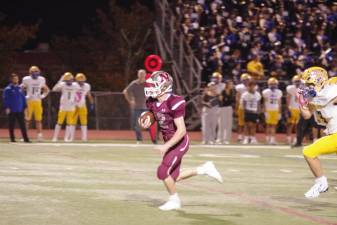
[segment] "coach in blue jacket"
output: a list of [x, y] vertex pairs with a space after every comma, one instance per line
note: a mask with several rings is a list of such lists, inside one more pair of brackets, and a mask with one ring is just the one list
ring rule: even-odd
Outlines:
[[3, 96], [3, 100], [5, 109], [8, 116], [9, 122], [9, 130], [10, 140], [11, 142], [15, 142], [14, 128], [15, 128], [15, 121], [17, 120], [19, 124], [24, 142], [30, 142], [28, 136], [27, 137], [27, 132], [25, 124], [25, 112], [27, 107], [25, 95], [22, 89], [19, 85], [19, 78], [17, 74], [11, 74], [10, 77], [10, 81], [11, 83], [4, 89]]

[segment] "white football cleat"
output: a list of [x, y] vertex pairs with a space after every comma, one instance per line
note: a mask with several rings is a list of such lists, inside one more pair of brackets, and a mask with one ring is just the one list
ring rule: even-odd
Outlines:
[[181, 208], [181, 204], [180, 200], [176, 200], [170, 199], [168, 201], [159, 207], [160, 210], [165, 211], [177, 210]]
[[243, 140], [242, 144], [249, 144], [249, 138], [247, 137], [246, 136]]
[[42, 142], [43, 140], [43, 134], [42, 133], [38, 133], [37, 136], [37, 140], [38, 142]]
[[305, 193], [305, 197], [308, 198], [315, 198], [319, 196], [321, 194], [319, 193], [327, 192], [328, 190], [328, 183], [325, 179], [325, 181], [317, 182]]
[[53, 138], [52, 141], [53, 142], [57, 142], [59, 140], [57, 138]]
[[256, 138], [254, 136], [252, 139], [251, 137], [251, 142], [249, 143], [254, 144], [258, 144], [258, 142]]
[[223, 180], [221, 175], [215, 167], [213, 162], [209, 161], [205, 163], [202, 167], [204, 168], [205, 174], [215, 179], [220, 183], [223, 183]]

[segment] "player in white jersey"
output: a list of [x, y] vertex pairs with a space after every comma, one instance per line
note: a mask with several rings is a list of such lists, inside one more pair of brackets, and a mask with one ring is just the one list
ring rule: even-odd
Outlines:
[[87, 96], [90, 104], [89, 107], [90, 111], [94, 111], [94, 103], [93, 98], [90, 91], [91, 91], [91, 86], [86, 81], [86, 76], [82, 73], [78, 73], [75, 77], [76, 82], [77, 82], [80, 87], [76, 94], [76, 105], [75, 116], [74, 120], [75, 124], [76, 125], [79, 119], [81, 126], [81, 137], [82, 141], [87, 141], [87, 118], [88, 112], [86, 102], [86, 100]]
[[245, 123], [244, 116], [244, 112], [242, 104], [240, 102], [241, 97], [243, 93], [247, 91], [247, 86], [248, 82], [252, 79], [250, 75], [247, 73], [243, 73], [242, 75], [241, 73], [240, 79], [241, 83], [235, 86], [236, 96], [236, 111], [238, 119], [238, 140], [239, 142], [242, 141], [243, 136], [242, 135], [244, 129]]
[[75, 124], [74, 119], [76, 103], [75, 101], [76, 97], [76, 94], [80, 89], [79, 85], [75, 82], [73, 82], [74, 77], [70, 72], [66, 72], [61, 78], [57, 84], [53, 87], [53, 91], [61, 92], [60, 104], [59, 108], [57, 124], [56, 123], [55, 128], [54, 135], [52, 141], [55, 142], [58, 140], [58, 136], [62, 126], [66, 119], [66, 130], [64, 138], [64, 142], [68, 142], [72, 141], [72, 139], [74, 132]]
[[241, 97], [240, 102], [242, 104], [244, 112], [245, 126], [245, 136], [243, 142], [243, 144], [247, 144], [249, 143], [256, 144], [257, 142], [255, 135], [256, 133], [256, 124], [259, 117], [260, 111], [261, 105], [260, 107], [261, 96], [259, 92], [257, 90], [255, 81], [251, 80], [250, 80], [248, 84], [248, 88], [246, 92], [243, 93]]
[[325, 132], [327, 136], [320, 138], [312, 144], [304, 148], [303, 151], [304, 156], [315, 178], [315, 184], [304, 194], [308, 198], [314, 198], [319, 196], [321, 192], [326, 192], [328, 189], [328, 184], [327, 179], [322, 170], [320, 161], [318, 156], [326, 154], [337, 154], [337, 146], [336, 142], [337, 138], [337, 81], [336, 77], [328, 80], [328, 75], [326, 70], [320, 67], [312, 67], [305, 70], [301, 76], [301, 80], [304, 82], [305, 86], [301, 91], [298, 97], [299, 97], [300, 110], [304, 119], [309, 119], [313, 114], [317, 124], [326, 126]]
[[282, 96], [282, 92], [278, 87], [279, 81], [275, 78], [269, 78], [267, 82], [268, 84], [268, 88], [264, 90], [263, 89], [262, 95], [264, 100], [265, 122], [267, 127], [266, 128], [266, 140], [267, 144], [276, 144], [275, 138], [276, 128], [277, 125], [281, 117]]
[[48, 95], [49, 91], [45, 78], [41, 74], [40, 69], [36, 66], [31, 66], [29, 70], [29, 75], [24, 77], [22, 81], [22, 87], [26, 92], [27, 106], [28, 110], [28, 114], [26, 122], [27, 130], [29, 129], [30, 123], [33, 117], [35, 121], [37, 132], [37, 140], [41, 142], [43, 138], [42, 131], [42, 122], [43, 116], [42, 118], [43, 113], [42, 100]]
[[292, 139], [292, 133], [294, 128], [298, 122], [300, 117], [300, 113], [298, 101], [297, 96], [298, 91], [301, 84], [300, 76], [299, 75], [295, 75], [292, 79], [292, 84], [287, 86], [286, 88], [287, 96], [286, 103], [289, 114], [288, 120], [287, 123], [287, 144], [291, 144], [296, 142], [296, 136], [293, 141]]

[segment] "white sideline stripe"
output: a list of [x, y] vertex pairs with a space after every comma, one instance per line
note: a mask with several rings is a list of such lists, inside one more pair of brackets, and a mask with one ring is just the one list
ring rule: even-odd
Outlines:
[[181, 104], [185, 103], [185, 100], [182, 100], [178, 102], [170, 109], [173, 110], [174, 110], [178, 108]]
[[[25, 143], [11, 143], [11, 145], [15, 145], [34, 146], [53, 146], [58, 147], [69, 146], [78, 147], [82, 146], [89, 147], [131, 147], [135, 148], [142, 147], [152, 147], [155, 145], [151, 144], [127, 144], [119, 143], [121, 144], [115, 143], [33, 143], [29, 144]], [[193, 148], [198, 148], [229, 149], [253, 149], [284, 150], [290, 149], [290, 147], [288, 146], [277, 146], [255, 145], [248, 145], [250, 146], [244, 145], [208, 145], [194, 144], [189, 145]]]
[[258, 155], [240, 154], [236, 154], [238, 155], [232, 154], [210, 154], [206, 153], [204, 154], [199, 154], [198, 156], [202, 157], [219, 158], [260, 158], [260, 156]]
[[229, 169], [226, 171], [231, 172], [240, 172], [240, 170], [236, 169]]
[[294, 171], [287, 169], [280, 169], [280, 172], [288, 173], [292, 173]]

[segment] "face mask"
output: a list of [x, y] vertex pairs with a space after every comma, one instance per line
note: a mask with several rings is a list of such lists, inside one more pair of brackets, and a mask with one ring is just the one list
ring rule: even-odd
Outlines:
[[71, 86], [73, 81], [66, 81], [66, 85], [69, 86]]
[[37, 79], [40, 74], [40, 72], [33, 72], [31, 75], [33, 79]]
[[277, 88], [277, 86], [275, 85], [271, 85], [270, 88], [272, 90], [276, 90]]
[[300, 94], [302, 94], [305, 100], [306, 99], [311, 99], [317, 96], [317, 93], [315, 89], [314, 90], [314, 86], [304, 86], [300, 88]]

